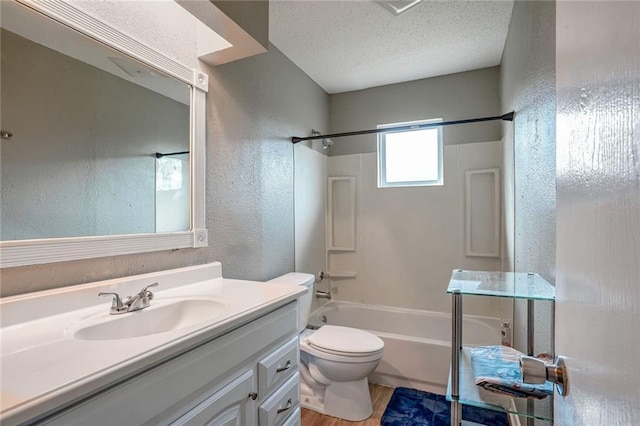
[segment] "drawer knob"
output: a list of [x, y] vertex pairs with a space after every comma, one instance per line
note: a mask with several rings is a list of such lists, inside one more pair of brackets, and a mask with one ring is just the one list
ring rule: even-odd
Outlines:
[[276, 373], [277, 373], [288, 370], [288, 369], [292, 367], [292, 364], [290, 360], [287, 360], [287, 361], [284, 367], [280, 367], [276, 369]]
[[290, 397], [287, 402], [285, 407], [277, 410], [277, 414], [281, 414], [281, 413], [286, 411], [290, 409], [291, 408], [293, 404], [292, 405], [292, 400]]
[[253, 392], [249, 394], [248, 397], [255, 401], [256, 400], [258, 396], [257, 392]]

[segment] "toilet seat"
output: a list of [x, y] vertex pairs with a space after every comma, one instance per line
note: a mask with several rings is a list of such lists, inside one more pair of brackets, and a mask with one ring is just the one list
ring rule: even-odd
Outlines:
[[379, 338], [371, 333], [357, 329], [346, 327], [325, 325], [313, 333], [304, 333], [301, 337], [301, 349], [307, 352], [325, 359], [346, 362], [364, 362], [380, 358], [382, 354], [384, 346], [384, 342]]
[[300, 339], [300, 351], [322, 360], [331, 361], [342, 363], [363, 363], [380, 360], [383, 354], [383, 350], [369, 354], [362, 355], [356, 354], [351, 354], [347, 355], [341, 354], [337, 354], [317, 349], [311, 346], [306, 339]]
[[351, 353], [336, 351], [320, 348], [315, 347], [312, 345], [308, 345], [312, 348], [324, 354], [329, 354], [338, 356], [342, 357], [353, 358], [357, 358], [368, 357], [374, 355], [374, 356], [382, 353], [382, 350], [375, 351], [371, 352], [357, 353]]

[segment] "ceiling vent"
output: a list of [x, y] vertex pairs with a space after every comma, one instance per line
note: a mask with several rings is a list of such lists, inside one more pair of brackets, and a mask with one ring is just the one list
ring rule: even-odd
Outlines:
[[377, 3], [393, 14], [398, 15], [406, 11], [416, 5], [422, 2], [422, 0], [376, 0], [375, 2]]

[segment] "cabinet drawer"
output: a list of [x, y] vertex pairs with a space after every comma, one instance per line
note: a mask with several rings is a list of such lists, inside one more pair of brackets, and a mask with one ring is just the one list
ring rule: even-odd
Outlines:
[[258, 391], [260, 396], [266, 396], [298, 370], [299, 349], [298, 346], [299, 338], [297, 335], [283, 346], [258, 362]]
[[283, 424], [282, 426], [301, 426], [301, 411], [299, 407], [298, 407]]
[[299, 404], [299, 375], [297, 372], [291, 378], [259, 407], [259, 426], [280, 426], [289, 417], [291, 413], [295, 411]]

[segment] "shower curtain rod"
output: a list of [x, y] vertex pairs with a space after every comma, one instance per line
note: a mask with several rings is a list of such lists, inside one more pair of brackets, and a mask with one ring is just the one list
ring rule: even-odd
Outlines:
[[436, 122], [420, 124], [389, 127], [378, 129], [363, 130], [350, 132], [339, 133], [323, 135], [315, 135], [307, 137], [292, 137], [291, 140], [294, 144], [303, 141], [342, 137], [369, 134], [383, 133], [396, 131], [413, 130], [436, 127], [461, 124], [498, 120], [513, 121], [514, 115], [514, 111], [498, 116], [476, 118], [450, 121], [444, 122]]
[[162, 158], [162, 157], [175, 155], [188, 154], [191, 152], [189, 151], [183, 151], [179, 152], [163, 153], [157, 152], [155, 153], [155, 157], [158, 158]]

